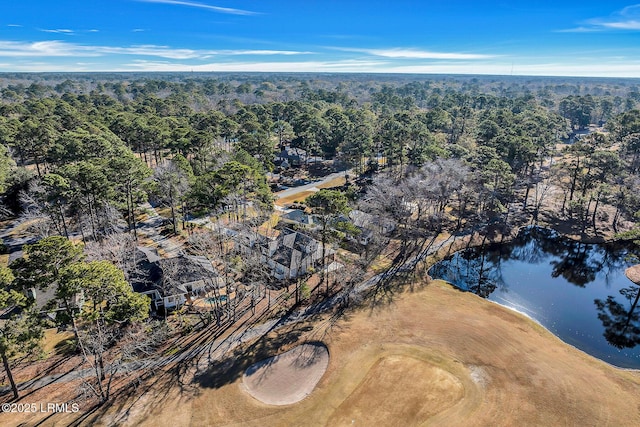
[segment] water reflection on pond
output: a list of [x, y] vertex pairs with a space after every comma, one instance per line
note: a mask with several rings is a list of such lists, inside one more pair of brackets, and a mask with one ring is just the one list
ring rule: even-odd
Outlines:
[[622, 247], [609, 245], [587, 244], [563, 238], [551, 230], [535, 227], [529, 227], [522, 230], [516, 239], [510, 243], [489, 245], [482, 248], [474, 248], [459, 252], [433, 266], [429, 272], [432, 277], [446, 280], [460, 288], [525, 313], [540, 323], [566, 342], [592, 355], [617, 366], [629, 368], [640, 368], [640, 328], [639, 287], [625, 277], [624, 270], [633, 263], [628, 260], [628, 251]]

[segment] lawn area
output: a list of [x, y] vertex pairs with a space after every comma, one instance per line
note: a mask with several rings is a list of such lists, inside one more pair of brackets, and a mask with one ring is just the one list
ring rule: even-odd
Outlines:
[[372, 271], [377, 274], [386, 271], [392, 265], [392, 261], [383, 255], [378, 255], [374, 261], [372, 262], [371, 267]]
[[[171, 218], [171, 208], [169, 207], [159, 207], [155, 208], [155, 210], [158, 215], [165, 218]], [[176, 216], [176, 218], [179, 219], [180, 215], [177, 209], [175, 210]]]
[[346, 180], [344, 176], [340, 176], [340, 177], [335, 178], [332, 180], [322, 184], [318, 185], [317, 188], [324, 189], [332, 188], [336, 187], [340, 187], [346, 184]]
[[[174, 383], [158, 382], [145, 392], [140, 389], [127, 401], [118, 402], [97, 419], [88, 419], [88, 423], [155, 426], [160, 418], [164, 424], [176, 426], [203, 425], [281, 426], [420, 425], [492, 426], [497, 425], [640, 425], [640, 412], [631, 409], [640, 406], [640, 373], [617, 369], [569, 346], [528, 318], [469, 293], [463, 293], [438, 280], [426, 285], [419, 283], [410, 291], [393, 295], [391, 303], [357, 310], [336, 322], [328, 316], [313, 323], [297, 324], [269, 333], [222, 365], [212, 364], [204, 376], [182, 378], [189, 387], [189, 392]], [[302, 343], [320, 341], [326, 345], [330, 355], [329, 366], [313, 392], [301, 402], [283, 406], [267, 405], [252, 398], [242, 385], [242, 375], [247, 367], [268, 355], [281, 354]], [[130, 408], [124, 413], [118, 408]]]
[[281, 216], [277, 213], [272, 213], [269, 219], [262, 224], [259, 228], [259, 232], [264, 235], [271, 235], [273, 232], [274, 227], [278, 224], [280, 217]]
[[39, 220], [35, 219], [31, 219], [33, 220], [27, 220], [22, 222], [18, 224], [13, 228], [9, 234], [9, 236], [14, 237], [19, 237], [24, 235], [26, 230]]
[[44, 353], [48, 356], [50, 356], [56, 353], [64, 353], [67, 348], [66, 342], [74, 338], [74, 334], [70, 331], [66, 331], [58, 332], [57, 328], [50, 328], [45, 330], [44, 338], [42, 344], [42, 348]]
[[302, 202], [308, 197], [315, 193], [315, 191], [303, 191], [293, 195], [276, 200], [275, 204], [279, 206], [284, 206], [288, 205], [297, 201]]
[[[316, 190], [303, 190], [293, 195], [282, 198], [276, 200], [275, 204], [279, 206], [285, 206], [292, 203], [297, 202], [304, 202], [305, 199], [316, 192]], [[321, 189], [326, 189], [344, 186], [346, 182], [345, 176], [340, 176], [329, 181], [325, 183], [317, 185], [316, 188]]]

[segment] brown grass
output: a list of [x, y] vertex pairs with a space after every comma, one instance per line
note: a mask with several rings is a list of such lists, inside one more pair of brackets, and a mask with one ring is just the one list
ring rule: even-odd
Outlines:
[[258, 231], [262, 234], [267, 235], [272, 235], [274, 230], [274, 227], [278, 224], [280, 216], [278, 213], [274, 213], [259, 227]]
[[318, 185], [317, 188], [324, 189], [339, 187], [345, 185], [346, 181], [345, 177], [343, 176], [339, 176], [341, 177], [334, 178], [334, 179], [322, 184]]
[[[359, 425], [393, 425], [400, 420], [413, 419], [426, 419], [456, 404], [464, 395], [463, 385], [455, 376], [427, 361], [412, 356], [392, 354], [379, 359], [369, 371], [358, 387], [335, 411], [327, 424], [334, 426], [351, 424], [356, 419]], [[383, 412], [379, 411], [382, 407], [387, 409]]]
[[[169, 207], [156, 207], [155, 210], [158, 215], [164, 218], [171, 218], [171, 208]], [[179, 215], [178, 212], [176, 212], [176, 215], [179, 219]]]
[[373, 272], [376, 273], [380, 273], [386, 270], [392, 265], [392, 261], [390, 259], [383, 255], [378, 255], [373, 261], [370, 267]]
[[315, 191], [301, 191], [303, 192], [296, 193], [293, 195], [282, 198], [276, 200], [275, 204], [279, 206], [285, 206], [294, 202], [298, 201], [302, 202], [308, 197], [315, 193]]
[[28, 229], [34, 224], [40, 220], [36, 219], [32, 219], [30, 220], [26, 220], [14, 226], [12, 230], [9, 232], [9, 236], [14, 237], [19, 237], [23, 236]]
[[[628, 426], [640, 425], [640, 376], [638, 372], [617, 369], [565, 344], [539, 325], [512, 311], [468, 293], [464, 293], [435, 280], [427, 287], [393, 297], [393, 303], [382, 307], [362, 309], [335, 323], [326, 318], [315, 321], [310, 330], [301, 334], [304, 325], [294, 325], [290, 329], [273, 332], [258, 343], [258, 348], [275, 343], [276, 347], [267, 347], [277, 355], [300, 342], [323, 341], [331, 355], [328, 369], [313, 393], [299, 403], [281, 407], [265, 405], [250, 397], [241, 387], [241, 378], [214, 386], [197, 384], [187, 373], [181, 386], [172, 381], [159, 382], [146, 391], [139, 389], [132, 398], [119, 401], [96, 421], [89, 418], [90, 425], [110, 425], [117, 421], [121, 425], [221, 426], [228, 425], [256, 426], [327, 425], [454, 425], [458, 426], [567, 425]], [[225, 373], [248, 363], [239, 357], [225, 368]], [[60, 415], [47, 420], [64, 426], [72, 415]], [[26, 419], [10, 413], [5, 425], [14, 425]]]
[[[307, 191], [301, 191], [293, 195], [278, 199], [274, 203], [279, 206], [284, 206], [297, 201], [302, 202], [311, 195], [315, 193], [315, 191], [305, 190]], [[320, 189], [325, 189], [343, 186], [346, 182], [345, 176], [341, 176], [322, 184], [315, 186]]]
[[43, 352], [47, 355], [51, 355], [62, 351], [66, 349], [65, 342], [74, 338], [74, 334], [70, 331], [58, 332], [56, 328], [50, 328], [45, 330], [44, 338], [42, 344], [42, 348]]

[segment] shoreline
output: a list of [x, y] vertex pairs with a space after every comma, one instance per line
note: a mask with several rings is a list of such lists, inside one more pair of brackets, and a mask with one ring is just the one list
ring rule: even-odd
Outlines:
[[[463, 247], [447, 249], [442, 248], [430, 257], [432, 262], [423, 261], [426, 265], [426, 278], [428, 282], [433, 281], [440, 281], [450, 286], [459, 291], [471, 294], [483, 300], [497, 305], [519, 314], [528, 319], [548, 332], [564, 344], [574, 348], [579, 351], [588, 356], [604, 363], [616, 369], [640, 373], [640, 367], [636, 368], [630, 368], [618, 366], [591, 354], [565, 341], [545, 326], [537, 319], [527, 313], [516, 308], [487, 298], [483, 298], [472, 292], [465, 290], [446, 280], [442, 279], [434, 279], [429, 273], [432, 267], [437, 263], [451, 257], [458, 252], [469, 249], [481, 247], [482, 243], [473, 242], [479, 237], [475, 232], [468, 240], [465, 237], [466, 243]], [[535, 224], [530, 224], [517, 227], [510, 234], [500, 234], [500, 239], [493, 239], [489, 240], [484, 244], [506, 244], [512, 241], [524, 228], [535, 227], [551, 230], [557, 233], [560, 237], [588, 244], [614, 244], [618, 240], [608, 240], [596, 242], [585, 239], [575, 238], [575, 235], [567, 235], [550, 226]]]

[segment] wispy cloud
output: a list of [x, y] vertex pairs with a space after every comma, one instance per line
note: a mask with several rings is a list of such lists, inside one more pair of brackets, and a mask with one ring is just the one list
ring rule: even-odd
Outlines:
[[70, 29], [40, 29], [39, 31], [50, 33], [56, 33], [60, 34], [71, 35], [75, 33], [75, 31]]
[[582, 33], [606, 31], [626, 30], [635, 31], [640, 30], [640, 4], [634, 4], [626, 7], [608, 17], [593, 18], [585, 21], [579, 26], [575, 28], [557, 30], [556, 32], [575, 33]]
[[17, 24], [7, 24], [7, 27], [23, 27], [23, 25]]
[[107, 71], [107, 69], [99, 64], [76, 62], [66, 63], [68, 62], [57, 63], [34, 61], [30, 62], [9, 62], [0, 62], [0, 71], [27, 72], [84, 72]]
[[556, 30], [555, 31], [555, 32], [560, 33], [588, 33], [599, 32], [603, 30], [602, 28], [591, 26], [593, 27], [582, 26], [578, 26], [580, 27], [566, 29]]
[[[540, 58], [530, 62], [519, 62], [515, 57], [502, 61], [440, 61], [427, 64], [413, 64], [399, 63], [391, 59], [339, 60], [261, 61], [257, 60], [235, 61], [229, 59], [221, 61], [207, 61], [203, 63], [193, 64], [186, 61], [147, 59], [131, 57], [126, 61], [116, 61], [113, 57], [105, 56], [87, 61], [76, 57], [45, 60], [34, 58], [17, 58], [9, 60], [0, 60], [0, 71], [44, 72], [49, 71], [107, 71], [222, 72], [295, 72], [366, 73], [455, 74], [526, 75], [557, 76], [640, 77], [640, 61], [632, 60], [589, 62], [587, 57], [584, 62], [558, 61]], [[515, 66], [510, 60], [515, 59]]]
[[312, 54], [315, 52], [305, 51], [299, 51], [277, 50], [222, 50], [217, 52], [220, 54], [229, 55], [287, 55], [285, 56], [294, 55], [305, 55]]
[[640, 63], [631, 62], [627, 63], [609, 64], [588, 63], [580, 64], [571, 64], [559, 62], [547, 62], [522, 65], [507, 63], [473, 63], [453, 63], [406, 66], [394, 66], [386, 67], [384, 72], [395, 73], [426, 74], [474, 74], [497, 75], [544, 76], [555, 76], [578, 77], [588, 76], [601, 77], [640, 77]]
[[[177, 49], [166, 46], [146, 45], [138, 45], [134, 46], [124, 47], [100, 46], [94, 46], [89, 48], [97, 53], [104, 54], [132, 55], [143, 56], [152, 56], [170, 59], [205, 59], [216, 53], [212, 51], [200, 51], [189, 49]], [[86, 46], [80, 46], [83, 50], [87, 48]]]
[[276, 55], [283, 55], [287, 56], [312, 54], [312, 52], [281, 50], [202, 50], [173, 48], [169, 46], [149, 45], [115, 46], [100, 46], [84, 45], [59, 41], [24, 42], [0, 41], [0, 57], [52, 57], [75, 56], [91, 57], [109, 55], [127, 55], [155, 57], [176, 60], [205, 60], [214, 56], [238, 56], [243, 55], [250, 56], [259, 55], [263, 56]]
[[626, 30], [640, 30], [640, 20], [628, 20], [626, 21], [609, 22], [605, 22], [598, 24], [606, 28]]
[[257, 12], [244, 10], [210, 5], [202, 3], [186, 1], [174, 0], [136, 0], [140, 2], [166, 4], [184, 6], [204, 9], [220, 13], [238, 15], [257, 15], [261, 13]]
[[[29, 42], [0, 41], [0, 57], [61, 57], [78, 55], [82, 50], [76, 45], [59, 41], [46, 41], [27, 43]], [[87, 56], [97, 56], [97, 53], [88, 50], [81, 52]]]
[[377, 70], [380, 71], [380, 67], [385, 65], [385, 62], [375, 61], [344, 60], [342, 61], [302, 61], [280, 62], [229, 62], [211, 63], [194, 65], [156, 61], [137, 60], [123, 66], [125, 67], [118, 71], [165, 71], [165, 72], [176, 71], [221, 72], [369, 72]]
[[114, 71], [137, 71], [182, 72], [190, 71], [201, 72], [318, 72], [341, 73], [392, 73], [415, 74], [471, 74], [506, 75], [571, 76], [634, 77], [640, 77], [640, 62], [625, 62], [605, 64], [584, 63], [580, 64], [570, 64], [558, 62], [544, 62], [516, 65], [504, 62], [498, 63], [481, 61], [463, 62], [458, 61], [448, 62], [440, 62], [431, 64], [399, 65], [393, 61], [375, 60], [301, 61], [269, 62], [215, 62], [195, 65], [162, 61], [135, 60], [130, 63], [123, 64]]
[[376, 49], [348, 48], [333, 48], [333, 49], [342, 51], [363, 53], [375, 56], [397, 59], [425, 59], [448, 60], [471, 60], [486, 59], [496, 57], [493, 55], [488, 55], [467, 53], [451, 52], [438, 52], [406, 48]]
[[145, 29], [137, 28], [130, 30], [133, 32], [142, 32], [146, 31]]

